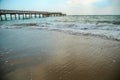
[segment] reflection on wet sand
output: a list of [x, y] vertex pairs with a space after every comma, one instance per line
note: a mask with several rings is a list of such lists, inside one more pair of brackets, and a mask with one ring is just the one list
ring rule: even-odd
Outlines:
[[[119, 42], [101, 39], [87, 36], [77, 36], [54, 32], [52, 32], [54, 37], [52, 37], [52, 41], [55, 43], [52, 45], [52, 49], [43, 53], [38, 50], [36, 53], [32, 53], [35, 55], [30, 55], [18, 58], [13, 59], [9, 59], [8, 62], [4, 63], [3, 66], [4, 71], [3, 80], [117, 80], [119, 76], [118, 77], [118, 72], [120, 71], [119, 67], [120, 57], [120, 53], [119, 55], [120, 49], [120, 44]], [[18, 54], [19, 53], [12, 52], [8, 55], [10, 56], [12, 56], [12, 54]], [[37, 48], [39, 48], [43, 47], [42, 45]], [[19, 52], [20, 55], [20, 53], [25, 53], [23, 52]], [[29, 49], [32, 50], [32, 47]], [[38, 55], [38, 51], [40, 52]], [[8, 54], [6, 54], [7, 57]], [[46, 39], [48, 38], [43, 38]]]

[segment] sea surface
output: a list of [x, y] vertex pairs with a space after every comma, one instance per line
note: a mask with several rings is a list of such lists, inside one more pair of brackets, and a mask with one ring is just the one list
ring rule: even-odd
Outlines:
[[55, 17], [38, 18], [27, 19], [23, 20], [13, 20], [11, 21], [8, 16], [8, 21], [0, 21], [0, 29], [17, 29], [15, 28], [19, 29], [28, 28], [35, 29], [39, 29], [58, 31], [65, 32], [70, 34], [79, 35], [86, 35], [95, 36], [103, 38], [115, 40], [120, 41], [120, 15], [67, 15], [69, 16]]
[[87, 16], [83, 15], [85, 16], [66, 16], [56, 17], [36, 18], [20, 20], [10, 20], [9, 17], [7, 21], [0, 21], [0, 80], [120, 80], [119, 73], [120, 75], [120, 16], [94, 16], [96, 15], [92, 16], [91, 15]]

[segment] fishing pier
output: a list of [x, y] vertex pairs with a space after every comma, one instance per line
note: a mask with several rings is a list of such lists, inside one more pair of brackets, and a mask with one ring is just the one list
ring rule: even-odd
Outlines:
[[9, 17], [10, 21], [11, 20], [15, 19], [13, 20], [17, 20], [24, 19], [22, 20], [26, 19], [30, 19], [34, 17], [35, 18], [39, 18], [50, 17], [55, 16], [53, 17], [58, 16], [65, 16], [67, 15], [60, 12], [51, 12], [37, 11], [32, 11], [18, 10], [6, 10], [0, 9], [0, 20], [3, 21], [7, 21], [8, 19], [8, 15]]

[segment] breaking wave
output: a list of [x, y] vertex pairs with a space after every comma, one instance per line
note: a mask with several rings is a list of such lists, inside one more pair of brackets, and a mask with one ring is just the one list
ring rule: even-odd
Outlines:
[[115, 40], [120, 41], [120, 16], [68, 16], [64, 17], [48, 18], [40, 19], [36, 19], [23, 21], [13, 22], [9, 22], [5, 23], [7, 22], [0, 23], [0, 28], [9, 29], [17, 29], [15, 28], [19, 29], [24, 28], [37, 29], [42, 30], [40, 29], [47, 30], [58, 31], [67, 33], [77, 35], [88, 35], [100, 37], [104, 38], [111, 39]]

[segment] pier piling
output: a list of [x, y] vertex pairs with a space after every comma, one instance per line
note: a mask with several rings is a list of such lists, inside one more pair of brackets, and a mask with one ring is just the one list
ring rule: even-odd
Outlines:
[[[0, 9], [0, 19], [1, 21], [6, 20], [4, 21], [8, 20], [7, 17], [8, 13], [10, 16], [10, 20], [13, 20], [13, 15], [14, 17], [14, 19], [17, 20], [17, 16], [20, 21], [21, 17], [22, 17], [23, 20], [26, 19], [30, 18], [28, 19], [32, 18], [33, 15], [35, 18], [39, 17], [39, 18], [43, 17], [44, 19], [44, 17], [57, 16], [66, 16], [66, 14], [62, 14], [61, 12], [49, 12], [35, 11], [30, 11], [16, 10], [8, 10]], [[30, 17], [27, 17], [28, 16]]]

